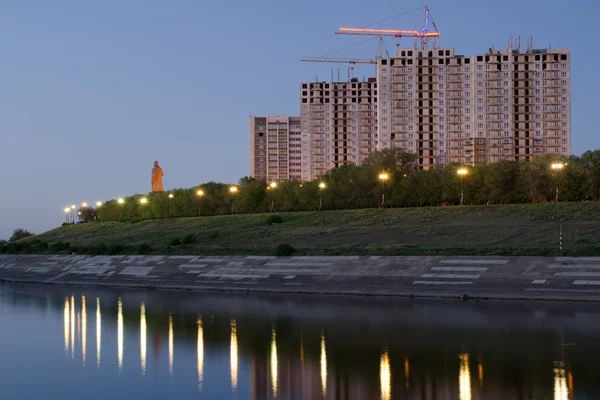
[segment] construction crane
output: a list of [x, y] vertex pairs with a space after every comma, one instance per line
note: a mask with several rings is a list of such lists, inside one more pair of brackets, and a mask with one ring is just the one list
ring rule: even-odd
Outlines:
[[440, 34], [437, 29], [435, 22], [431, 21], [431, 22], [436, 32], [429, 32], [430, 18], [430, 13], [428, 7], [425, 5], [425, 22], [423, 27], [419, 30], [406, 30], [384, 29], [356, 28], [340, 28], [334, 33], [337, 34], [358, 35], [371, 36], [403, 38], [404, 37], [413, 37], [421, 39], [423, 43], [427, 43], [427, 40], [431, 38], [439, 38]]
[[306, 62], [314, 62], [337, 63], [360, 64], [377, 64], [377, 61], [372, 59], [348, 58], [342, 58], [320, 57], [304, 57], [299, 61]]

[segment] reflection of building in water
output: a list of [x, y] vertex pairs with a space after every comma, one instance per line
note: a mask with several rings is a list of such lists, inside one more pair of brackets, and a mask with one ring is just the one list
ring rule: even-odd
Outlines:
[[554, 371], [554, 400], [569, 400], [569, 390], [567, 386], [567, 381], [566, 372], [564, 368], [564, 363], [560, 362], [555, 362]]
[[82, 326], [81, 331], [82, 354], [82, 362], [85, 366], [86, 361], [87, 351], [87, 313], [86, 300], [85, 296], [82, 296], [82, 301], [81, 322]]
[[96, 344], [97, 364], [97, 368], [100, 368], [101, 354], [101, 315], [100, 300], [101, 299], [97, 298], [96, 319]]
[[321, 343], [320, 364], [321, 386], [323, 397], [326, 398], [327, 394], [327, 361], [326, 346], [324, 334], [322, 334], [321, 339]]
[[172, 316], [173, 315], [169, 314], [168, 338], [169, 363], [169, 373], [172, 378], [173, 373], [174, 353], [174, 346], [173, 325], [173, 321]]
[[123, 313], [123, 307], [121, 298], [119, 298], [118, 301], [117, 329], [117, 345], [118, 367], [119, 373], [122, 373], [123, 363], [124, 338]]

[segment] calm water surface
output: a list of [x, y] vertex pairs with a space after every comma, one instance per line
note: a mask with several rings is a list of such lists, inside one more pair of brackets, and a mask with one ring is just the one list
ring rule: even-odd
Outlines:
[[350, 298], [127, 291], [0, 284], [0, 399], [39, 399], [189, 398], [200, 399], [502, 399], [600, 399], [600, 309], [596, 304], [459, 302]]

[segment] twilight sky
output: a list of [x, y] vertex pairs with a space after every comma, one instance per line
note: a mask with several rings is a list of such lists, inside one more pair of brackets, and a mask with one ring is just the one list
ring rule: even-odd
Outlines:
[[[422, 1], [307, 0], [301, 1], [202, 1], [108, 0], [103, 2], [56, 0], [24, 0], [3, 3], [0, 20], [0, 239], [7, 239], [14, 228], [24, 228], [39, 233], [57, 226], [64, 220], [62, 209], [71, 202], [104, 200], [122, 195], [149, 192], [152, 161], [159, 160], [165, 172], [165, 188], [188, 187], [210, 180], [233, 182], [248, 174], [248, 116], [269, 114], [299, 114], [299, 82], [330, 78], [332, 67], [341, 69], [343, 77], [347, 77], [347, 65], [299, 63], [301, 56], [320, 56], [363, 41], [362, 37], [333, 35], [338, 26], [364, 26], [426, 4]], [[572, 151], [578, 155], [588, 149], [600, 148], [600, 137], [594, 129], [600, 80], [594, 73], [600, 63], [600, 53], [595, 30], [600, 2], [555, 0], [431, 0], [427, 2], [441, 35], [441, 46], [454, 47], [458, 54], [470, 55], [485, 52], [489, 47], [506, 48], [509, 36], [521, 36], [523, 49], [528, 36], [532, 34], [535, 48], [570, 46], [572, 55]], [[416, 12], [376, 25], [381, 28], [411, 29], [422, 25], [422, 12]], [[375, 54], [376, 39], [334, 55], [365, 58]], [[355, 70], [355, 77], [373, 76], [371, 65]], [[392, 54], [396, 42], [390, 39], [385, 45]], [[402, 39], [401, 46], [413, 46], [413, 40]]]

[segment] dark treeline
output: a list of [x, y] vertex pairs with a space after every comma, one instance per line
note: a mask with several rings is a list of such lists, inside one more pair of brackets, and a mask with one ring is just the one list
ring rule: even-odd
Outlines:
[[[382, 190], [384, 190], [386, 207], [402, 207], [456, 205], [460, 203], [461, 179], [457, 172], [461, 167], [469, 170], [463, 179], [464, 203], [475, 205], [510, 203], [550, 202], [555, 200], [556, 190], [558, 185], [560, 201], [575, 201], [596, 200], [600, 199], [600, 150], [586, 152], [580, 157], [572, 156], [558, 161], [552, 156], [539, 156], [529, 161], [503, 161], [479, 167], [466, 167], [456, 164], [424, 170], [416, 168], [416, 155], [397, 149], [387, 149], [373, 153], [359, 166], [350, 164], [330, 171], [319, 179], [308, 182], [289, 181], [277, 183], [277, 187], [271, 188], [267, 182], [245, 177], [238, 182], [235, 193], [230, 192], [232, 185], [210, 182], [187, 189], [176, 189], [170, 192], [136, 195], [126, 198], [122, 204], [115, 199], [107, 202], [98, 209], [81, 209], [81, 219], [92, 220], [97, 213], [99, 220], [126, 220], [134, 218], [155, 218], [226, 214], [235, 213], [258, 213], [271, 211], [273, 204], [275, 212], [318, 210], [321, 198], [324, 209], [346, 209], [380, 207]], [[378, 176], [384, 171], [389, 178], [383, 185]], [[551, 165], [558, 162], [565, 166], [559, 170], [552, 169]], [[318, 186], [322, 183], [326, 184], [323, 189]], [[147, 200], [146, 205], [141, 202], [142, 198]], [[199, 189], [204, 194], [198, 197]]]

